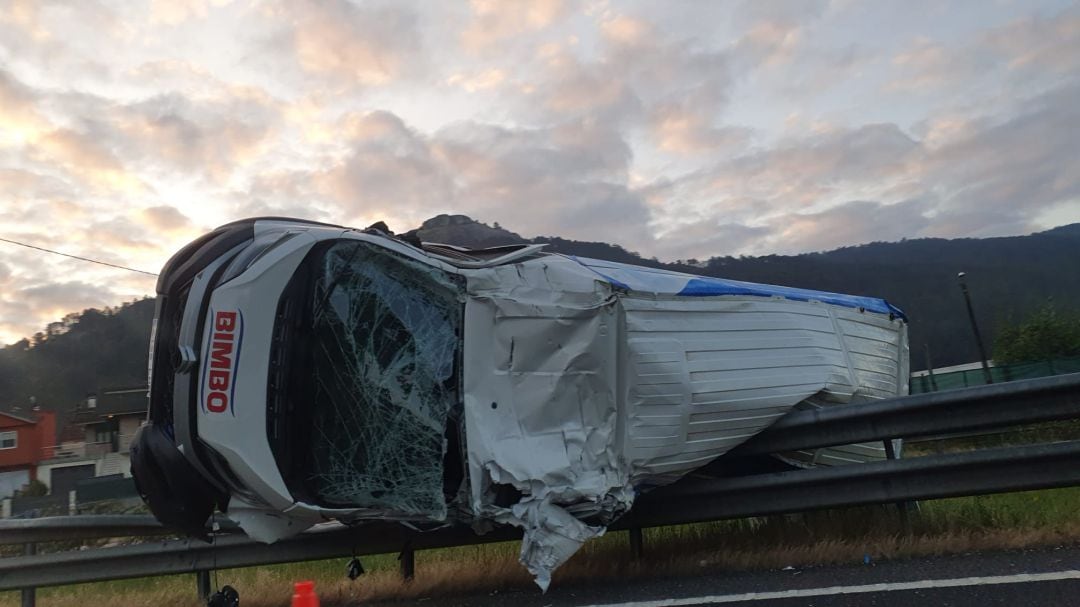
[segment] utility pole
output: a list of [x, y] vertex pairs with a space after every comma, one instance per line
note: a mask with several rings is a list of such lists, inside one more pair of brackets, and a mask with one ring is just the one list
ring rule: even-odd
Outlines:
[[989, 368], [988, 361], [985, 350], [977, 324], [973, 310], [970, 294], [965, 279], [966, 275], [965, 272], [959, 272], [957, 276], [960, 288], [964, 297], [971, 326], [978, 349], [986, 383], [991, 385], [993, 382], [992, 375]]
[[924, 351], [927, 370], [931, 389], [936, 392], [938, 389], [934, 375], [929, 346], [928, 343], [924, 343]]

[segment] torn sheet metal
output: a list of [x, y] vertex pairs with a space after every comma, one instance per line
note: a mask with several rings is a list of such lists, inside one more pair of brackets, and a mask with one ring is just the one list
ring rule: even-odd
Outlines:
[[[581, 261], [553, 256], [472, 275], [466, 307], [465, 405], [472, 506], [476, 517], [513, 524], [524, 529], [521, 561], [545, 588], [553, 570], [571, 556], [584, 541], [601, 533], [606, 523], [630, 508], [637, 492], [668, 483], [724, 454], [807, 401], [841, 403], [857, 398], [896, 394], [907, 373], [905, 323], [894, 315], [867, 313], [855, 299], [844, 304], [758, 293], [709, 296], [634, 290], [627, 282], [639, 277], [622, 270], [617, 281]], [[648, 280], [637, 280], [638, 289], [658, 281], [674, 289], [685, 276], [646, 272]], [[511, 486], [522, 496], [516, 504], [499, 503], [500, 487]]]
[[554, 504], [548, 499], [524, 501], [511, 507], [512, 521], [519, 521], [524, 530], [522, 543], [520, 560], [534, 577], [536, 583], [545, 593], [549, 586], [552, 573], [582, 547], [586, 541], [602, 535], [606, 529], [602, 526], [590, 526], [580, 520], [563, 508]]
[[[581, 267], [557, 256], [539, 262], [494, 269], [471, 279], [466, 307], [465, 412], [472, 506], [476, 516], [524, 527], [521, 560], [545, 588], [554, 569], [571, 556], [585, 540], [602, 532], [602, 528], [588, 525], [566, 511], [566, 506], [592, 506], [592, 515], [622, 513], [632, 504], [628, 463], [620, 455], [619, 383], [619, 302], [610, 289]], [[514, 504], [500, 504], [497, 499], [500, 486], [511, 486], [523, 496]]]

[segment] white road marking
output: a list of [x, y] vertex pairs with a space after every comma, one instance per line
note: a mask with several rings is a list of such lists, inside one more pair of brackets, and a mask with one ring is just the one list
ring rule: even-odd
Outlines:
[[679, 607], [718, 603], [731, 603], [751, 601], [839, 595], [872, 593], [939, 588], [1039, 582], [1076, 579], [1080, 579], [1080, 570], [1068, 570], [1056, 572], [979, 577], [973, 577], [905, 582], [884, 583], [850, 586], [836, 586], [819, 588], [709, 596], [592, 605], [588, 607]]

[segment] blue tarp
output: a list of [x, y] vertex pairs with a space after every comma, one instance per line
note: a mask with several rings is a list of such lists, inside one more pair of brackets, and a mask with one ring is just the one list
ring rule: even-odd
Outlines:
[[572, 257], [575, 261], [592, 270], [616, 287], [634, 291], [693, 297], [735, 295], [770, 297], [778, 297], [799, 301], [815, 301], [873, 312], [894, 315], [907, 320], [902, 311], [882, 299], [779, 286], [751, 283], [682, 273], [586, 258]]

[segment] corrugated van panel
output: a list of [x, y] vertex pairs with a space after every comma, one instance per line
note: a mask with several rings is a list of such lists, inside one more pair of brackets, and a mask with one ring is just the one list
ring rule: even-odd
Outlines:
[[[654, 481], [650, 476], [676, 475], [719, 456], [759, 432], [808, 398], [816, 403], [847, 402], [854, 398], [880, 398], [897, 393], [903, 325], [882, 315], [859, 312], [814, 302], [799, 302], [774, 298], [733, 297], [658, 299], [639, 298], [623, 296], [628, 353], [626, 404], [626, 452], [636, 472], [635, 481]], [[855, 446], [824, 458], [842, 460], [874, 457], [873, 447]]]

